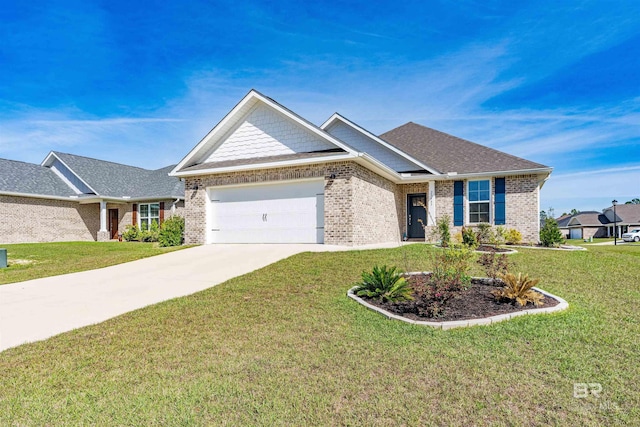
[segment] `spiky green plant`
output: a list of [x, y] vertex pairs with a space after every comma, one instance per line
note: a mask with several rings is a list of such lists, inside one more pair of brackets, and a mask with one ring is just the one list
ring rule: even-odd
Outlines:
[[355, 290], [356, 295], [379, 299], [384, 302], [396, 302], [412, 300], [411, 294], [412, 290], [406, 280], [396, 268], [384, 265], [381, 267], [375, 266], [371, 272], [362, 271], [362, 281]]
[[521, 306], [525, 306], [529, 301], [536, 306], [542, 306], [544, 296], [540, 293], [532, 289], [539, 281], [539, 279], [532, 279], [525, 275], [523, 277], [522, 273], [518, 273], [517, 276], [511, 273], [507, 273], [505, 274], [500, 274], [500, 277], [504, 283], [504, 287], [493, 291], [493, 295], [500, 301], [515, 301]]

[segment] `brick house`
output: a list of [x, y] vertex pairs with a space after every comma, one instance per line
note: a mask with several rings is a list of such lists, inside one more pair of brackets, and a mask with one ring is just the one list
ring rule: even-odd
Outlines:
[[594, 211], [590, 211], [580, 212], [570, 217], [566, 223], [566, 228], [561, 228], [566, 237], [573, 239], [581, 239], [615, 237], [616, 233], [618, 238], [629, 231], [640, 227], [640, 205], [632, 204], [616, 205], [615, 216], [613, 206], [605, 208], [602, 212]]
[[185, 241], [190, 244], [221, 243], [321, 243], [343, 245], [354, 245], [428, 238], [438, 219], [446, 214], [450, 218], [452, 231], [485, 222], [519, 230], [527, 241], [537, 242], [539, 234], [539, 191], [551, 172], [551, 168], [455, 137], [411, 122], [380, 135], [375, 135], [336, 113], [319, 127], [253, 89], [201, 140], [171, 172], [170, 176], [185, 179]]
[[184, 185], [179, 179], [167, 176], [174, 165], [156, 170], [150, 170], [59, 152], [51, 152], [40, 165], [9, 160], [0, 159], [0, 244], [16, 243], [70, 241], [103, 241], [116, 238], [125, 230], [126, 225], [133, 224], [145, 227], [154, 220], [159, 223], [172, 214], [179, 214], [184, 206]]

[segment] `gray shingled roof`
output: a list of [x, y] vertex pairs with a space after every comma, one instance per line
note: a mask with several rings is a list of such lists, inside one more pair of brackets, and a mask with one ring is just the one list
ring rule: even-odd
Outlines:
[[176, 178], [168, 176], [168, 172], [172, 170], [175, 165], [169, 166], [156, 170], [148, 170], [137, 167], [80, 156], [66, 153], [54, 152], [64, 163], [102, 197], [120, 197], [127, 196], [133, 198], [139, 198], [146, 197], [151, 198], [184, 197], [184, 184]]
[[[581, 212], [573, 216], [572, 219], [574, 218], [578, 221], [580, 226], [600, 226], [610, 223], [606, 216], [602, 213], [595, 211], [587, 211], [585, 212]], [[574, 226], [574, 227], [577, 225], [569, 225], [569, 227]]]
[[[640, 205], [632, 204], [618, 204], [616, 207], [617, 222], [624, 224], [640, 224]], [[609, 209], [613, 210], [612, 205]]]
[[0, 191], [25, 194], [42, 195], [60, 197], [69, 197], [75, 195], [75, 192], [68, 186], [50, 169], [39, 165], [12, 160], [0, 159]]
[[547, 166], [527, 160], [484, 146], [414, 123], [410, 122], [383, 134], [380, 137], [425, 164], [442, 173], [454, 172], [461, 173], [475, 173], [505, 171], [512, 171], [543, 168], [549, 168]]

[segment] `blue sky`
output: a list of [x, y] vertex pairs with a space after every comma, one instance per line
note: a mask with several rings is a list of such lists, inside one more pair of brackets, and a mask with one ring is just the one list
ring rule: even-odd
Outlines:
[[552, 206], [557, 214], [573, 209], [603, 209], [614, 198], [621, 202], [640, 196], [640, 4], [637, 0], [536, 2], [483, 0], [376, 2], [141, 1], [137, 2], [76, 0], [13, 2], [3, 0], [0, 15], [0, 157], [39, 163], [51, 149], [151, 168], [176, 163], [253, 87], [319, 125], [336, 110], [374, 133], [381, 133], [407, 122], [412, 121], [554, 167], [554, 173], [542, 189], [542, 210]]

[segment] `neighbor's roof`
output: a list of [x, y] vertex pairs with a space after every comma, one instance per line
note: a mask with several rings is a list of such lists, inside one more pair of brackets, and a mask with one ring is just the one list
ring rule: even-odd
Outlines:
[[167, 176], [175, 165], [168, 166], [157, 170], [149, 170], [137, 167], [101, 160], [60, 152], [53, 152], [59, 159], [95, 191], [97, 196], [108, 197], [119, 197], [127, 196], [133, 198], [149, 197], [147, 198], [184, 197], [184, 185], [179, 179]]
[[453, 136], [415, 123], [410, 122], [380, 135], [380, 137], [418, 160], [442, 173], [455, 172], [459, 174], [472, 173], [511, 171], [538, 169], [550, 169], [549, 167]]
[[67, 197], [74, 196], [75, 192], [56, 175], [51, 169], [35, 164], [4, 159], [0, 159], [0, 192], [53, 196], [56, 197]]
[[[636, 204], [616, 204], [616, 210], [617, 222], [624, 224], [636, 225], [640, 223], [640, 205]], [[613, 205], [605, 210], [609, 210], [613, 211]]]
[[587, 211], [585, 212], [581, 212], [573, 216], [570, 221], [568, 225], [573, 226], [579, 225], [580, 226], [600, 226], [610, 223], [605, 214], [595, 211]]

